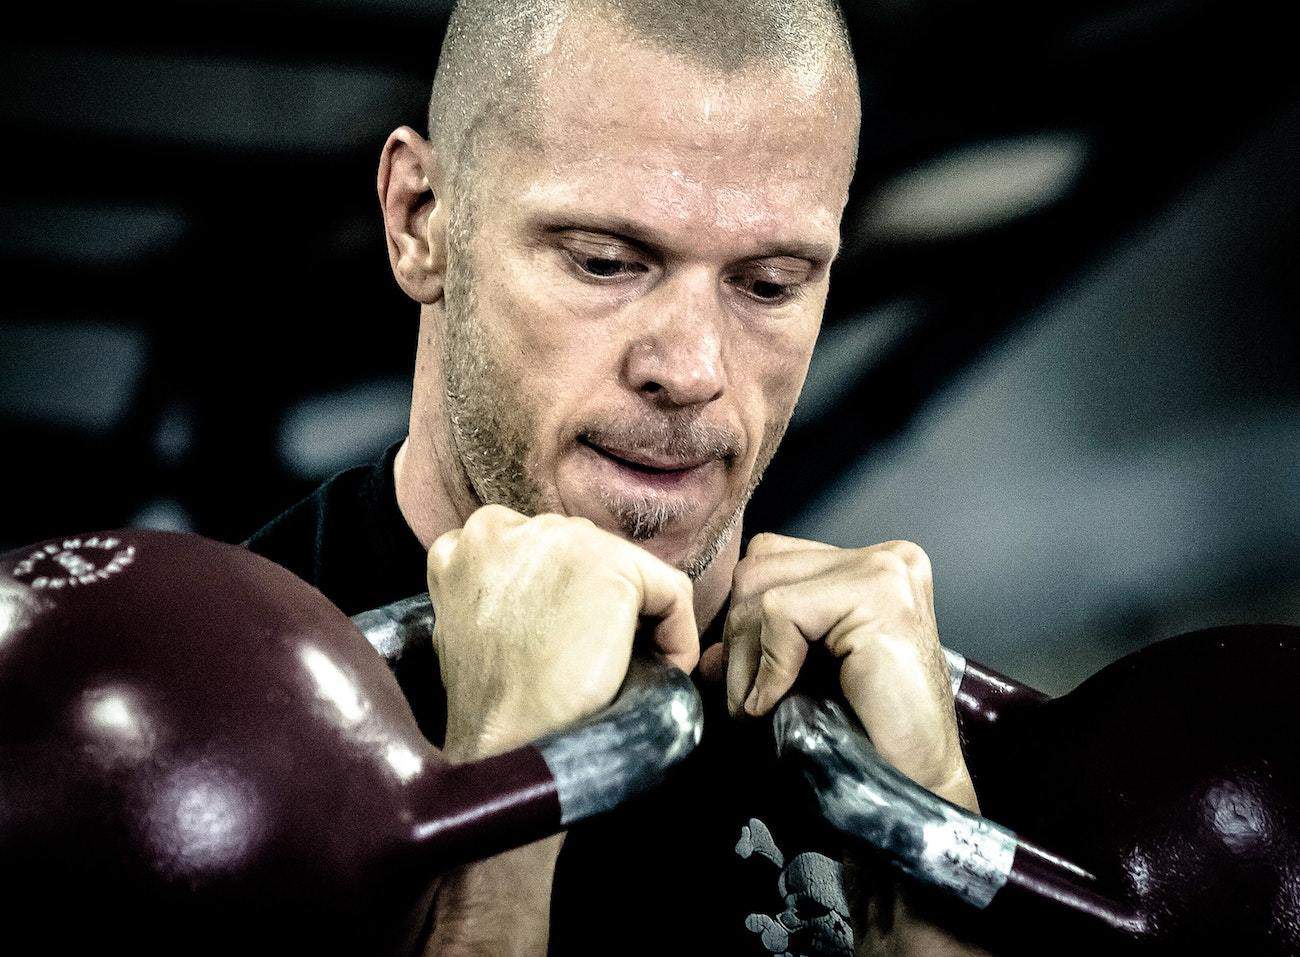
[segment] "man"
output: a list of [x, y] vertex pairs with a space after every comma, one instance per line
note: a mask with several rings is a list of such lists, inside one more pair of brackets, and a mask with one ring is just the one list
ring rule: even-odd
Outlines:
[[741, 515], [793, 412], [817, 335], [855, 158], [860, 110], [853, 57], [834, 0], [463, 0], [451, 18], [431, 98], [428, 142], [407, 127], [393, 132], [382, 153], [378, 183], [393, 274], [421, 311], [409, 437], [374, 469], [343, 473], [249, 542], [314, 583], [351, 614], [428, 586], [437, 612], [433, 643], [442, 689], [425, 674], [403, 677], [424, 728], [452, 761], [499, 753], [601, 708], [619, 687], [639, 628], [654, 649], [696, 674], [706, 701], [705, 740], [669, 784], [603, 820], [447, 875], [437, 889], [428, 953], [460, 953], [625, 952], [847, 953], [849, 908], [868, 914], [858, 940], [862, 952], [958, 953], [956, 943], [862, 889], [847, 902], [814, 815], [796, 806], [773, 769], [764, 722], [818, 642], [837, 663], [840, 687], [886, 757], [922, 784], [962, 806], [977, 806], [960, 748], [935, 626], [928, 561], [919, 547], [899, 542], [852, 550], [765, 534], [741, 546]]

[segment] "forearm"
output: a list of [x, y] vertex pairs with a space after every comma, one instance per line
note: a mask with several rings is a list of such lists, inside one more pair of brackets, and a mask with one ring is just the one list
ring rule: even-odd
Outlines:
[[425, 957], [452, 955], [544, 955], [548, 944], [551, 891], [555, 865], [565, 835], [559, 834], [444, 874], [435, 895], [432, 929], [424, 950]]
[[878, 862], [870, 863], [847, 856], [844, 860], [847, 893], [850, 909], [850, 922], [853, 927], [856, 957], [993, 957], [990, 953], [943, 928], [944, 918], [952, 914], [925, 907], [912, 900], [898, 877]]
[[[424, 950], [425, 957], [469, 957], [473, 955], [504, 955], [514, 957], [547, 953], [551, 891], [556, 862], [565, 836], [564, 832], [444, 873], [435, 892], [431, 931]], [[515, 722], [502, 723], [479, 714], [460, 714], [461, 721], [455, 720], [458, 713], [450, 715], [443, 756], [452, 763], [474, 762], [509, 750], [539, 736], [536, 727]]]

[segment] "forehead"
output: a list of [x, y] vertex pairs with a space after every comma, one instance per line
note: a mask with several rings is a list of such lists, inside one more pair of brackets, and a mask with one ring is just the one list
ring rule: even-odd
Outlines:
[[570, 207], [692, 231], [745, 233], [756, 238], [799, 231], [835, 238], [851, 174], [858, 122], [856, 87], [813, 67], [783, 68], [756, 66], [726, 76], [638, 40], [611, 26], [597, 24], [562, 28], [539, 59], [528, 140], [514, 156], [515, 192], [525, 203]]

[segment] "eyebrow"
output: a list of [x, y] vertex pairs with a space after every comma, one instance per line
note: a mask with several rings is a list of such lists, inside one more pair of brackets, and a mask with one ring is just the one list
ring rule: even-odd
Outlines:
[[[573, 229], [578, 229], [607, 235], [645, 252], [673, 248], [667, 237], [652, 228], [621, 217], [599, 215], [581, 211], [564, 211], [542, 215], [552, 223], [544, 228], [549, 233], [557, 233]], [[833, 244], [796, 240], [783, 241], [744, 258], [749, 259], [767, 259], [785, 257], [806, 260], [815, 264], [830, 264], [838, 253], [838, 242]]]

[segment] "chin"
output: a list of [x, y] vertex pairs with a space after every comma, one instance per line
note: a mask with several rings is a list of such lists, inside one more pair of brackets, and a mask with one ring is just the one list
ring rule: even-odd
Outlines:
[[725, 516], [711, 516], [709, 523], [702, 528], [698, 528], [685, 539], [656, 539], [639, 543], [661, 560], [684, 572], [694, 581], [710, 568], [719, 555], [727, 548], [740, 524], [740, 511], [736, 510]]

